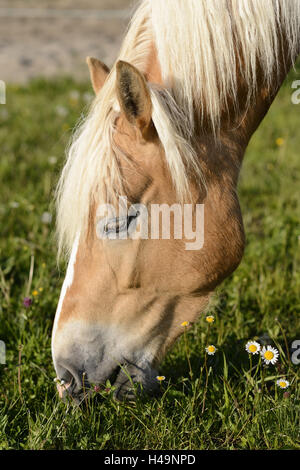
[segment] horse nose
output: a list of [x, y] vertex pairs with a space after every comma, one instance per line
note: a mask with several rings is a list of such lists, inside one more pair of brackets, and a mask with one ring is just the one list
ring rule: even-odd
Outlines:
[[65, 399], [69, 396], [73, 398], [75, 402], [80, 403], [86, 394], [90, 392], [93, 385], [104, 385], [108, 379], [112, 384], [115, 382], [120, 371], [120, 366], [117, 362], [105, 360], [101, 356], [94, 357], [92, 356], [84, 360], [80, 359], [78, 354], [76, 355], [74, 350], [72, 350], [72, 354], [70, 353], [66, 359], [66, 355], [55, 357], [55, 368], [57, 376], [55, 380], [60, 398]]
[[65, 396], [71, 395], [70, 390], [70, 389], [72, 386], [72, 382], [67, 383], [63, 380], [59, 380], [58, 378], [56, 379], [57, 383], [57, 389], [59, 396], [61, 399], [65, 399], [67, 397]]

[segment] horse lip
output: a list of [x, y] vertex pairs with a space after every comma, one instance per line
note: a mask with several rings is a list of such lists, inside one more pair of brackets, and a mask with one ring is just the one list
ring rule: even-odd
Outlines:
[[69, 389], [74, 385], [73, 380], [73, 378], [70, 382], [66, 382], [63, 380], [57, 382], [57, 388], [59, 395], [59, 396], [62, 400], [66, 394], [67, 391], [70, 395], [71, 390]]

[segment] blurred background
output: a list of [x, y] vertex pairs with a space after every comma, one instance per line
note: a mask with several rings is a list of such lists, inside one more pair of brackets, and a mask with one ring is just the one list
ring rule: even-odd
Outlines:
[[0, 0], [0, 79], [10, 83], [23, 83], [36, 76], [51, 77], [67, 73], [78, 79], [84, 79], [87, 75], [85, 56], [94, 56], [111, 65], [116, 57], [130, 14], [134, 1], [128, 0]]

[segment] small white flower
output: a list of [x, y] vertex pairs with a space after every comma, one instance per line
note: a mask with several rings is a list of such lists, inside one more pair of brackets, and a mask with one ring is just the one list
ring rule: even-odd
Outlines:
[[259, 353], [261, 348], [260, 344], [258, 342], [254, 341], [248, 341], [245, 347], [246, 351], [250, 354], [252, 354], [254, 355]]
[[273, 346], [268, 345], [267, 347], [264, 346], [261, 351], [260, 353], [262, 358], [267, 365], [271, 363], [271, 364], [275, 364], [277, 362], [279, 355], [279, 353], [277, 349], [272, 347]]
[[210, 345], [205, 348], [205, 349], [208, 355], [213, 355], [215, 354], [217, 350], [215, 346], [214, 345]]
[[59, 105], [55, 107], [57, 115], [61, 116], [62, 117], [66, 117], [68, 114], [68, 109], [63, 106]]
[[51, 156], [48, 158], [48, 162], [52, 165], [55, 165], [57, 162], [57, 157], [53, 156]]
[[10, 207], [13, 208], [18, 208], [19, 207], [19, 203], [15, 201], [11, 201], [10, 203]]
[[41, 219], [42, 223], [47, 224], [51, 224], [52, 220], [52, 215], [48, 212], [44, 212], [41, 217]]
[[278, 385], [281, 389], [285, 389], [289, 387], [290, 383], [285, 379], [281, 379], [277, 380], [277, 387]]
[[210, 315], [206, 316], [206, 322], [210, 324], [214, 322], [215, 321], [215, 317], [213, 315]]
[[80, 95], [79, 91], [75, 90], [71, 90], [69, 94], [69, 96], [71, 100], [78, 101], [80, 97]]
[[165, 376], [157, 376], [156, 379], [160, 382], [164, 381], [165, 380]]
[[83, 100], [87, 103], [91, 102], [93, 100], [94, 96], [94, 95], [88, 92], [85, 92], [83, 95]]

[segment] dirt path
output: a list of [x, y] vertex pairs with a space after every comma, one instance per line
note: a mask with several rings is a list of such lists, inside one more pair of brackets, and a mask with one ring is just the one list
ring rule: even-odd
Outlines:
[[0, 79], [12, 83], [23, 83], [35, 76], [51, 77], [62, 74], [70, 74], [79, 79], [83, 79], [88, 77], [85, 61], [87, 55], [95, 56], [111, 65], [116, 58], [129, 18], [133, 0], [18, 0], [0, 0]]

